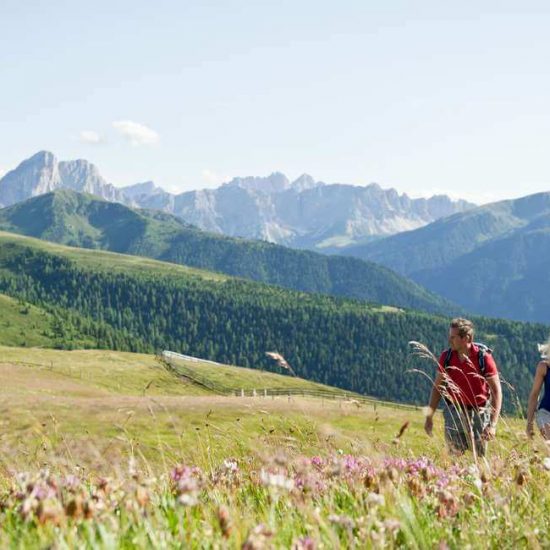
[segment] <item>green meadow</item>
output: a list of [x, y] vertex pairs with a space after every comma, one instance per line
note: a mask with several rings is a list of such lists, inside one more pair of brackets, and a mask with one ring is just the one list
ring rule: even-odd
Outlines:
[[[350, 452], [369, 448], [373, 445], [388, 446], [404, 421], [422, 420], [420, 409], [391, 407], [377, 402], [359, 402], [352, 394], [301, 379], [250, 369], [205, 363], [184, 362], [187, 370], [231, 390], [257, 390], [257, 397], [221, 396], [166, 367], [165, 363], [152, 355], [96, 350], [65, 351], [31, 348], [0, 347], [0, 366], [4, 383], [0, 391], [0, 410], [4, 425], [10, 428], [0, 438], [9, 461], [12, 452], [21, 453], [17, 459], [36, 466], [54, 458], [68, 464], [71, 458], [100, 472], [112, 464], [90, 459], [89, 448], [95, 447], [93, 456], [104, 456], [107, 451], [117, 457], [136, 452], [152, 469], [183, 460], [201, 464], [231, 454], [281, 448], [290, 450], [294, 453], [341, 449]], [[264, 397], [263, 390], [271, 388], [323, 392], [324, 398], [308, 397], [293, 394]], [[419, 450], [425, 446], [417, 425], [411, 427], [408, 436]], [[27, 444], [34, 450], [28, 455]]]
[[[540, 439], [530, 443], [524, 436], [522, 420], [502, 418], [497, 441], [492, 442], [488, 458], [476, 462], [471, 454], [454, 458], [445, 449], [439, 416], [433, 439], [423, 434], [423, 409], [358, 400], [335, 389], [333, 399], [290, 395], [245, 397], [213, 394], [152, 355], [94, 350], [67, 351], [1, 346], [0, 350], [1, 474], [0, 543], [1, 547], [176, 548], [428, 548], [547, 547], [550, 477], [548, 451]], [[229, 387], [288, 387], [319, 391], [319, 385], [289, 377], [223, 365], [185, 361], [185, 370]]]

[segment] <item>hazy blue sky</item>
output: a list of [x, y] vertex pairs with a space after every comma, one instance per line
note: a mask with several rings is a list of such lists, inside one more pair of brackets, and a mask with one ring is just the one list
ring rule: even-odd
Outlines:
[[465, 1], [255, 1], [96, 1], [92, 2], [0, 0], [0, 170], [7, 171], [38, 150], [48, 149], [62, 159], [85, 158], [95, 163], [110, 182], [120, 185], [151, 179], [172, 192], [214, 186], [235, 176], [264, 175], [280, 170], [293, 179], [305, 171], [320, 181], [361, 184], [374, 182], [419, 196], [442, 192], [483, 202], [550, 189], [550, 69], [550, 6], [549, 2]]

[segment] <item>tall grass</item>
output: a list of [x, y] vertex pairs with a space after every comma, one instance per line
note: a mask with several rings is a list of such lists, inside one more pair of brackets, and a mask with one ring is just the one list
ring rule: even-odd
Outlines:
[[[22, 548], [339, 548], [542, 548], [550, 546], [550, 455], [541, 438], [529, 442], [518, 419], [504, 419], [485, 459], [476, 462], [472, 453], [457, 457], [447, 453], [438, 414], [432, 440], [422, 432], [422, 412], [368, 404], [296, 398], [249, 398], [184, 395], [184, 388], [170, 396], [162, 395], [165, 372], [153, 365], [132, 369], [130, 378], [106, 379], [99, 365], [83, 373], [55, 364], [49, 368], [19, 366], [5, 369], [6, 379], [0, 391], [0, 410], [4, 416], [0, 438], [0, 547]], [[144, 391], [152, 378], [156, 382]]]
[[421, 456], [383, 457], [335, 453], [313, 456], [278, 454], [261, 458], [245, 455], [227, 457], [221, 461], [202, 466], [179, 464], [155, 477], [135, 456], [112, 477], [83, 476], [79, 471], [15, 473], [4, 480], [5, 488], [0, 499], [1, 546], [119, 548], [134, 547], [249, 548], [287, 547], [300, 548], [354, 547], [363, 548], [427, 548], [546, 547], [550, 545], [549, 522], [550, 459], [527, 450], [506, 455], [496, 454], [480, 469], [465, 458], [450, 461], [445, 455], [435, 461]]

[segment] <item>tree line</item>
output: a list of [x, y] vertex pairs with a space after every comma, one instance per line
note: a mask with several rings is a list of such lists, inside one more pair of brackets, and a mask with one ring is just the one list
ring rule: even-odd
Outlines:
[[[151, 353], [165, 349], [226, 363], [268, 370], [274, 368], [264, 352], [276, 350], [283, 354], [298, 375], [304, 378], [385, 399], [413, 403], [422, 403], [427, 399], [430, 383], [427, 377], [414, 371], [419, 368], [432, 377], [435, 365], [411, 356], [408, 346], [410, 340], [421, 341], [438, 354], [446, 344], [448, 318], [413, 311], [385, 310], [373, 304], [315, 294], [302, 293], [240, 280], [215, 281], [192, 275], [169, 276], [159, 272], [118, 269], [88, 263], [84, 266], [61, 255], [53, 254], [34, 248], [18, 245], [0, 255], [0, 292], [40, 306], [54, 315], [53, 329], [58, 347], [71, 347], [79, 336], [86, 335], [99, 348]], [[537, 359], [536, 344], [546, 338], [547, 326], [483, 318], [475, 318], [479, 338], [492, 347], [504, 377], [515, 390], [508, 389], [507, 410], [513, 406], [512, 392], [525, 401], [531, 382], [533, 369]]]

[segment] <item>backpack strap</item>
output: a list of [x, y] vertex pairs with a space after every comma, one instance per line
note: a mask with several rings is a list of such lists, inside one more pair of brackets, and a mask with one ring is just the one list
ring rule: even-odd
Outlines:
[[446, 351], [445, 359], [444, 360], [443, 367], [446, 371], [450, 363], [450, 362], [452, 354], [452, 349], [450, 348]]
[[484, 378], [486, 377], [486, 369], [485, 356], [488, 354], [492, 354], [492, 349], [482, 343], [474, 343], [478, 348], [478, 360], [480, 371]]
[[[484, 344], [475, 342], [474, 345], [478, 347], [478, 362], [481, 374], [485, 378], [486, 367], [485, 358], [486, 354], [492, 354], [492, 350]], [[445, 358], [444, 360], [443, 367], [446, 371], [450, 363], [452, 353], [452, 349], [450, 347], [446, 352]]]

